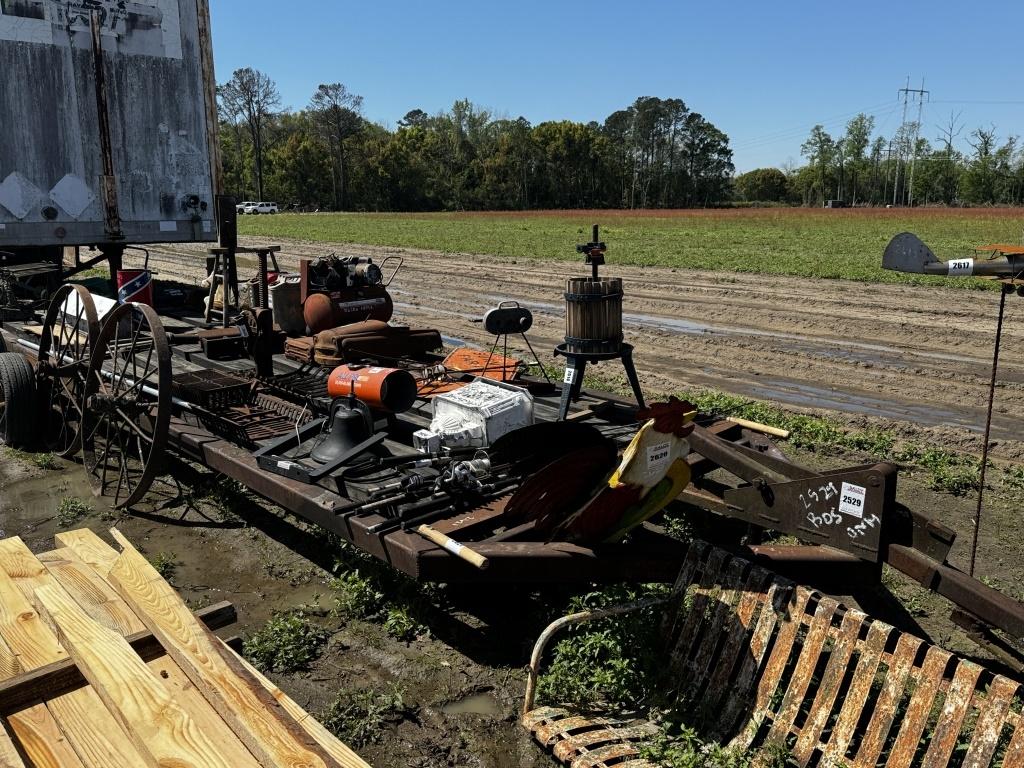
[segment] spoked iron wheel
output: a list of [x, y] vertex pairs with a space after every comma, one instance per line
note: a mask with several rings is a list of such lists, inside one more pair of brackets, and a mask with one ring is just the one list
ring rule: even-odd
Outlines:
[[44, 445], [50, 451], [66, 458], [75, 455], [81, 447], [80, 432], [84, 386], [94, 343], [99, 332], [96, 309], [91, 294], [81, 285], [62, 285], [53, 298], [45, 318], [39, 347], [37, 372], [39, 399], [42, 410], [41, 432]]
[[83, 396], [82, 445], [84, 463], [96, 496], [107, 497], [115, 508], [130, 507], [144, 497], [158, 470], [158, 462], [166, 449], [171, 403], [171, 351], [162, 325], [153, 308], [143, 304], [125, 304], [116, 308], [105, 321], [93, 349]]

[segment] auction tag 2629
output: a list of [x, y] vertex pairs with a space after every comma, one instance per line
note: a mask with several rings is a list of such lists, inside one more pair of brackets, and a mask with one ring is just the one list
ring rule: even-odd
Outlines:
[[866, 491], [865, 487], [843, 482], [841, 485], [839, 507], [839, 511], [844, 514], [850, 515], [858, 518], [862, 518], [864, 514]]

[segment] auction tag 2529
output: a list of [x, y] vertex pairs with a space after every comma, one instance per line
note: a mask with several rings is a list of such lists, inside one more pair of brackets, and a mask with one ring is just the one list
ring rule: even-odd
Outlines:
[[844, 514], [850, 515], [859, 518], [863, 518], [866, 494], [866, 489], [865, 487], [843, 482], [840, 490], [839, 511]]

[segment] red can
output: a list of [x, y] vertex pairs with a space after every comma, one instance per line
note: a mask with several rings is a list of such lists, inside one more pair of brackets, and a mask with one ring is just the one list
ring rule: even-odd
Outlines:
[[152, 273], [145, 269], [122, 269], [117, 271], [116, 278], [118, 289], [118, 299], [120, 303], [140, 303], [153, 306], [153, 296]]

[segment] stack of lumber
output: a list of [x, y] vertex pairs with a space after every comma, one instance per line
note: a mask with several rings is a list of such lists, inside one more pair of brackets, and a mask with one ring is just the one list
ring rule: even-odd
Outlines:
[[[117, 530], [110, 532], [123, 550], [119, 553], [89, 530], [58, 533], [56, 549], [36, 556], [16, 537], [0, 541], [0, 768], [130, 768], [149, 766], [210, 768], [368, 766], [365, 762], [228, 647], [194, 616], [174, 590]], [[224, 604], [200, 613], [211, 626], [230, 605]]]

